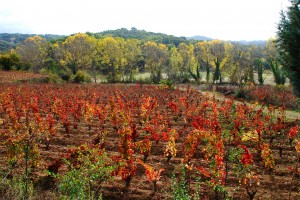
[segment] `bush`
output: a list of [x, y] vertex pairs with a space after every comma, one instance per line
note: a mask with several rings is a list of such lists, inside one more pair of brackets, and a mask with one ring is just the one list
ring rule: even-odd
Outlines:
[[17, 67], [16, 66], [20, 65], [20, 60], [18, 56], [16, 54], [12, 53], [7, 53], [9, 54], [0, 54], [0, 69], [5, 70], [10, 70], [17, 69]]
[[61, 83], [63, 82], [61, 78], [58, 75], [51, 72], [45, 69], [41, 69], [43, 70], [40, 70], [40, 73], [45, 75], [45, 78], [42, 79], [41, 82], [46, 83]]
[[235, 98], [241, 98], [245, 99], [246, 97], [246, 93], [244, 89], [242, 88], [238, 88], [234, 93]]
[[62, 80], [68, 82], [71, 80], [71, 75], [67, 73], [60, 73], [59, 75]]
[[120, 74], [113, 74], [109, 73], [107, 76], [107, 82], [110, 83], [116, 83], [121, 82], [121, 78]]
[[298, 99], [293, 93], [292, 89], [288, 87], [281, 85], [277, 85], [279, 86], [268, 86], [258, 87], [247, 92], [247, 99], [252, 100], [269, 104], [276, 106], [285, 106], [288, 108], [293, 109], [297, 109], [299, 105]]
[[59, 193], [60, 199], [102, 199], [101, 188], [101, 183], [105, 182], [111, 178], [111, 174], [115, 171], [116, 165], [111, 164], [111, 160], [105, 152], [100, 153], [98, 149], [91, 149], [86, 152], [79, 152], [78, 157], [78, 163], [82, 163], [79, 165], [74, 165], [70, 162], [66, 161], [69, 166], [70, 170], [63, 174], [53, 175], [57, 177], [59, 184]]
[[170, 89], [174, 89], [173, 81], [171, 80], [161, 80], [160, 83], [163, 87], [166, 87]]
[[176, 178], [175, 174], [173, 174], [172, 177], [172, 183], [171, 188], [173, 195], [173, 199], [176, 200], [187, 200], [191, 199], [189, 194], [188, 191], [187, 184], [185, 178], [185, 174], [182, 174], [180, 178]]
[[75, 83], [89, 83], [91, 82], [91, 78], [86, 72], [79, 70], [76, 74], [71, 77], [71, 80]]
[[181, 82], [182, 83], [189, 83], [190, 82], [189, 78], [186, 77], [182, 79]]
[[52, 74], [48, 74], [43, 80], [44, 83], [62, 83], [62, 79], [56, 74], [50, 73]]

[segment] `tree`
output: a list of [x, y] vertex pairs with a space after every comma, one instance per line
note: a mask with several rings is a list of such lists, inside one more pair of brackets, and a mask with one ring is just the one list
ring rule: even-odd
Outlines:
[[[200, 77], [198, 78], [196, 74], [195, 76], [194, 70], [195, 72], [196, 61], [194, 55], [194, 46], [190, 44], [191, 45], [184, 44], [186, 43], [181, 43], [178, 47], [178, 51], [181, 56], [182, 60], [182, 65], [180, 69], [180, 77], [183, 81], [189, 79], [189, 75], [191, 75], [197, 82]], [[199, 74], [199, 67], [198, 69], [198, 76]]]
[[260, 85], [262, 85], [264, 81], [263, 76], [265, 60], [264, 57], [264, 46], [260, 45], [251, 45], [247, 48], [249, 48], [250, 56], [250, 61], [252, 74], [249, 74], [253, 77], [249, 77], [250, 80], [254, 82], [254, 70], [258, 71], [257, 72], [257, 78]]
[[218, 81], [221, 83], [222, 83], [222, 75], [221, 70], [227, 61], [227, 57], [228, 58], [225, 50], [226, 50], [226, 43], [220, 40], [214, 40], [212, 41], [211, 41], [209, 46], [212, 59], [215, 66], [215, 70], [213, 78], [213, 82], [214, 84], [217, 80]]
[[54, 69], [51, 69], [51, 67], [48, 67], [49, 71], [59, 74], [62, 79], [66, 81], [69, 81], [72, 73], [67, 65], [66, 61], [64, 59], [64, 49], [61, 41], [57, 41], [52, 45], [51, 50], [52, 48], [51, 57], [55, 65]]
[[206, 82], [208, 83], [210, 79], [210, 66], [211, 60], [209, 42], [205, 41], [201, 42], [198, 42], [195, 46], [194, 50], [195, 58], [196, 58], [198, 63], [202, 66], [205, 66], [206, 72]]
[[167, 75], [169, 79], [175, 82], [177, 82], [179, 78], [179, 75], [180, 69], [183, 64], [183, 60], [181, 56], [176, 47], [172, 47], [170, 50], [170, 59], [169, 68], [167, 68]]
[[[141, 45], [139, 40], [135, 39], [126, 39], [125, 43], [124, 54], [125, 52], [126, 65], [124, 68], [124, 75], [126, 75], [127, 76], [129, 81], [132, 82], [134, 81], [134, 76], [139, 70], [139, 65], [140, 59], [142, 56]], [[130, 29], [133, 30], [134, 30], [134, 28]]]
[[47, 59], [49, 55], [49, 45], [47, 41], [43, 38], [39, 36], [34, 36], [28, 38], [19, 45], [17, 46], [16, 51], [22, 63], [29, 66], [34, 72], [38, 72], [41, 68], [45, 67], [45, 64]]
[[284, 74], [282, 69], [280, 67], [277, 61], [273, 62], [271, 59], [270, 63], [271, 71], [273, 72], [274, 78], [276, 85], [284, 85], [286, 81], [286, 78]]
[[107, 76], [108, 83], [109, 82], [115, 83], [121, 81], [122, 74], [124, 73], [124, 66], [125, 66], [127, 62], [125, 58], [124, 50], [125, 40], [122, 38], [117, 38], [107, 37], [103, 39], [99, 39], [98, 44], [98, 48], [99, 60], [102, 68], [102, 72]]
[[231, 45], [231, 46], [228, 58], [228, 62], [229, 66], [228, 67], [227, 72], [229, 75], [231, 83], [236, 84], [237, 84], [241, 87], [246, 83], [249, 81], [254, 82], [253, 72], [253, 68], [251, 59], [251, 55], [250, 51], [249, 46], [244, 45], [239, 43], [238, 43]]
[[277, 85], [280, 85], [285, 83], [285, 79], [286, 79], [284, 72], [282, 68], [279, 64], [279, 57], [277, 49], [275, 45], [275, 41], [277, 41], [273, 38], [271, 38], [267, 41], [266, 46], [266, 54], [268, 62], [270, 66], [272, 72], [274, 76], [274, 80]]
[[[258, 77], [260, 72], [257, 70], [261, 69], [256, 67], [258, 66], [255, 64], [258, 64], [257, 61], [258, 60], [262, 59], [263, 55], [263, 47], [261, 46], [255, 45], [251, 44], [253, 45], [247, 45], [247, 50], [249, 57], [249, 62], [248, 69], [249, 67], [248, 73], [249, 71], [248, 76], [250, 77], [248, 77], [250, 82], [255, 83], [254, 74], [255, 68], [257, 71]], [[263, 70], [260, 71], [263, 73]], [[261, 77], [257, 78], [260, 79], [260, 78]], [[261, 75], [262, 77], [262, 74]]]
[[264, 64], [263, 59], [256, 58], [254, 62], [254, 65], [257, 69], [258, 80], [260, 85], [263, 85], [264, 81], [263, 75], [264, 69]]
[[19, 68], [20, 63], [20, 59], [17, 55], [14, 50], [11, 50], [10, 53], [2, 54], [0, 54], [0, 69], [5, 70], [12, 70], [15, 66], [15, 68]]
[[144, 45], [143, 49], [145, 57], [145, 67], [149, 70], [151, 74], [150, 77], [153, 83], [159, 83], [162, 77], [162, 73], [167, 63], [169, 57], [168, 54], [168, 50], [166, 45], [162, 44], [157, 44], [154, 42], [146, 42]]
[[278, 33], [277, 31], [278, 37], [277, 44], [279, 51], [279, 60], [282, 65], [287, 72], [287, 75], [290, 80], [296, 94], [300, 96], [300, 22], [300, 12], [299, 8], [300, 2], [299, 0], [291, 0], [291, 6], [289, 6], [287, 12], [281, 11], [281, 18], [280, 22], [278, 26]]
[[[65, 42], [63, 42], [61, 47], [62, 47], [63, 60], [61, 63], [66, 66], [71, 70], [73, 75], [75, 75], [79, 69], [89, 69], [96, 54], [96, 39], [87, 35], [87, 34], [78, 33], [78, 34], [73, 35], [68, 37]], [[56, 53], [59, 55], [60, 52]]]

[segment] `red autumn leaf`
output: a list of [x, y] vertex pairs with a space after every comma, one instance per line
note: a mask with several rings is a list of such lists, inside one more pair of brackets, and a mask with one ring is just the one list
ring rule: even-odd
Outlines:
[[298, 126], [294, 126], [296, 127], [292, 127], [289, 131], [287, 137], [288, 135], [288, 138], [292, 139], [296, 138], [296, 137], [298, 134]]
[[197, 168], [204, 176], [209, 178], [211, 176], [209, 171], [208, 171], [204, 168], [200, 166], [197, 167]]

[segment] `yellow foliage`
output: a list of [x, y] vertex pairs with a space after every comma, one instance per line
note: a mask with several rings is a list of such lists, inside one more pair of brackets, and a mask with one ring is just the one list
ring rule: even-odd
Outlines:
[[242, 135], [242, 141], [257, 141], [259, 140], [259, 136], [257, 131], [255, 130], [247, 132]]

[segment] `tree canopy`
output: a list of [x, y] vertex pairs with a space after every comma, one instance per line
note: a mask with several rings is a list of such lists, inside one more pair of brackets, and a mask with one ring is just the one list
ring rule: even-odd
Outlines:
[[[203, 41], [187, 41], [187, 39], [175, 37], [177, 42], [172, 43], [171, 40], [160, 40], [163, 38], [173, 38], [173, 36], [142, 31], [132, 28], [131, 30], [121, 29], [114, 31], [108, 31], [101, 33], [79, 33], [49, 41], [43, 37], [34, 35], [19, 43], [15, 49], [15, 54], [11, 53], [0, 53], [0, 68], [8, 70], [11, 69], [27, 69], [38, 72], [42, 69], [45, 71], [58, 74], [63, 80], [71, 80], [79, 70], [87, 72], [93, 77], [95, 82], [98, 80], [112, 82], [134, 82], [138, 80], [155, 83], [159, 83], [163, 79], [178, 83], [193, 81], [200, 83], [205, 80], [208, 83], [214, 83], [229, 82], [235, 84], [243, 85], [249, 82], [263, 82], [262, 74], [266, 66], [270, 66], [269, 60], [277, 59], [276, 49], [273, 42], [267, 42], [265, 46], [251, 44], [249, 45], [233, 42], [217, 40]], [[137, 74], [146, 72], [145, 76]], [[280, 69], [281, 65], [274, 65]], [[259, 77], [253, 78], [256, 73]]]
[[281, 20], [278, 26], [278, 36], [277, 45], [279, 50], [279, 54], [280, 62], [283, 66], [286, 71], [289, 78], [297, 94], [300, 95], [300, 10], [299, 8], [300, 0], [291, 0], [291, 5], [286, 12], [282, 11], [281, 14]]

